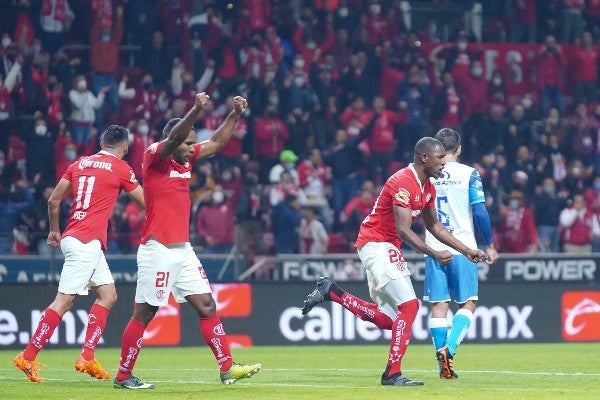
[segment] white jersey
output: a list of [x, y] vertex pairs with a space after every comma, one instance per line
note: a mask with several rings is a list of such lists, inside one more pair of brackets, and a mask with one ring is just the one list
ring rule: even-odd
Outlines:
[[[470, 248], [477, 248], [476, 238], [475, 240], [472, 205], [485, 202], [481, 178], [478, 172], [473, 168], [455, 161], [450, 161], [445, 164], [442, 175], [439, 179], [430, 178], [436, 189], [437, 194], [436, 203], [437, 218], [451, 233], [454, 237]], [[448, 250], [455, 254], [461, 254], [437, 240], [430, 232], [426, 230], [426, 244], [437, 251]]]

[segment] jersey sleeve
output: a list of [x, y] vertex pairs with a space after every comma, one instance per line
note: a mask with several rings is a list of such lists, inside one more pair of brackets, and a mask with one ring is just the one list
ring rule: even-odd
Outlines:
[[436, 198], [437, 194], [435, 186], [430, 181], [427, 182], [428, 186], [428, 190], [426, 191], [427, 195], [425, 205], [424, 203], [424, 208], [435, 208]]
[[478, 203], [485, 203], [485, 197], [481, 178], [477, 170], [473, 170], [470, 176], [469, 181], [469, 201], [471, 205]]
[[193, 163], [197, 158], [198, 157], [202, 146], [201, 143], [197, 143], [193, 145], [194, 151], [194, 153], [190, 157], [188, 161], [191, 163]]
[[160, 142], [153, 143], [147, 147], [145, 151], [144, 150], [143, 163], [148, 167], [160, 162], [159, 153], [160, 148], [163, 144], [164, 140]]
[[130, 192], [135, 189], [139, 186], [139, 184], [136, 178], [135, 174], [129, 165], [125, 162], [120, 164], [119, 171], [119, 177], [120, 185], [125, 192]]
[[71, 182], [72, 182], [73, 170], [74, 172], [75, 166], [78, 164], [75, 162], [73, 163], [71, 163], [67, 169], [63, 174], [62, 178], [63, 178]]

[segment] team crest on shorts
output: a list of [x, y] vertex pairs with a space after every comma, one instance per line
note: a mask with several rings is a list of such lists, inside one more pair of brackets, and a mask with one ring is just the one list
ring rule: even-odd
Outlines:
[[164, 300], [165, 295], [165, 291], [161, 289], [156, 291], [156, 298], [161, 301]]

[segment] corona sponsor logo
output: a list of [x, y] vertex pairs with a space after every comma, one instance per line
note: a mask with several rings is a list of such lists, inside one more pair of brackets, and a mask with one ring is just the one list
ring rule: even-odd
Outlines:
[[83, 169], [87, 168], [102, 169], [112, 172], [112, 163], [108, 162], [100, 161], [95, 161], [89, 158], [82, 158], [80, 161], [78, 166], [80, 170]]
[[169, 174], [169, 178], [174, 178], [191, 179], [191, 173], [192, 172], [188, 171], [181, 173], [175, 170], [171, 170]]

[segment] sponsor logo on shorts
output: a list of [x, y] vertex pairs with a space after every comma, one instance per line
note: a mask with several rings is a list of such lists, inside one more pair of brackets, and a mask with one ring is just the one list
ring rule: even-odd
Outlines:
[[596, 291], [573, 291], [562, 294], [562, 334], [564, 339], [568, 341], [593, 341], [600, 340], [600, 292]]

